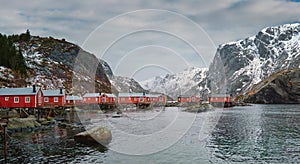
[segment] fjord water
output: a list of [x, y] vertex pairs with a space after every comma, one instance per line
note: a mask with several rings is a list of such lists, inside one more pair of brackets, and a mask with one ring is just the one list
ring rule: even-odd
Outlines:
[[[163, 111], [154, 109], [153, 111], [125, 113], [128, 117], [118, 118], [109, 118], [112, 130], [113, 138], [111, 145], [107, 149], [99, 146], [87, 146], [77, 143], [73, 139], [73, 135], [83, 130], [76, 128], [75, 129], [55, 127], [32, 133], [25, 133], [13, 134], [8, 144], [8, 162], [11, 163], [230, 163], [234, 162], [243, 163], [300, 163], [300, 105], [255, 105], [243, 107], [237, 107], [226, 109], [218, 109], [197, 114], [182, 112], [180, 108], [167, 108]], [[166, 127], [172, 123], [172, 116], [187, 118], [193, 115], [195, 119], [188, 129], [178, 141], [157, 152], [150, 153], [145, 155], [133, 155], [129, 153], [117, 151], [113, 147], [122, 141], [130, 140], [124, 136], [113, 128], [115, 128], [128, 131], [137, 135], [148, 135]], [[129, 127], [124, 125], [128, 119], [134, 119], [134, 117], [139, 119], [155, 117], [155, 122], [145, 122], [144, 126], [142, 122], [131, 122]], [[160, 140], [154, 143], [150, 143], [139, 146], [145, 149], [150, 148], [151, 144], [159, 144]], [[129, 142], [127, 146], [137, 147], [134, 142]], [[173, 138], [162, 138], [160, 142], [165, 142]]]

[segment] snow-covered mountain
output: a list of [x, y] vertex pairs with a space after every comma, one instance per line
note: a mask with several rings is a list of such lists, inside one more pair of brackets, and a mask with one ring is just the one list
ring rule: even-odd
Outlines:
[[[19, 35], [13, 35], [8, 37], [13, 41], [16, 48], [22, 53], [23, 59], [26, 64], [26, 75], [21, 75], [17, 72], [7, 67], [0, 66], [0, 87], [30, 87], [33, 83], [46, 89], [56, 89], [62, 87], [66, 89], [67, 93], [73, 93], [71, 92], [82, 93], [91, 91], [106, 92], [111, 92], [111, 85], [103, 69], [94, 55], [85, 51], [78, 46], [63, 39], [61, 40], [49, 37], [30, 36], [29, 40], [21, 40]], [[85, 59], [80, 62], [77, 62], [80, 58]]]
[[296, 23], [294, 24], [287, 24], [279, 26], [265, 28], [259, 32], [254, 36], [238, 41], [224, 44], [219, 46], [214, 59], [209, 69], [209, 86], [213, 93], [222, 93], [226, 92], [234, 95], [238, 95], [249, 91], [253, 86], [269, 76], [273, 73], [288, 69], [300, 67], [300, 24]]
[[182, 72], [170, 75], [171, 74], [168, 74], [164, 76], [157, 76], [139, 83], [146, 89], [152, 92], [158, 92], [166, 94], [175, 99], [179, 96], [181, 95], [192, 94], [200, 94], [200, 91], [207, 89], [206, 81], [208, 69], [206, 68], [199, 68], [191, 67], [187, 69], [186, 69]]

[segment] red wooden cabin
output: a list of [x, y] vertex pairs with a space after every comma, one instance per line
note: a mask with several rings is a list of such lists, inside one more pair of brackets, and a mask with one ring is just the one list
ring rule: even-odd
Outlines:
[[43, 104], [42, 97], [43, 99], [43, 94], [40, 88], [39, 88], [34, 85], [32, 88], [1, 88], [0, 91], [0, 108], [37, 108], [42, 106]]
[[209, 103], [213, 105], [213, 106], [220, 107], [229, 107], [234, 106], [234, 105], [231, 99], [231, 96], [226, 94], [211, 94], [208, 98]]
[[219, 102], [223, 103], [227, 102], [231, 102], [231, 100], [230, 95], [222, 94], [213, 94], [209, 96], [208, 100], [210, 103], [213, 102]]
[[100, 102], [99, 100], [100, 104], [115, 104], [117, 100], [115, 95], [113, 94], [106, 93], [102, 93], [100, 97]]
[[150, 100], [150, 102], [155, 103], [166, 103], [167, 99], [165, 95], [161, 94], [147, 94], [147, 98], [148, 96]]
[[118, 98], [119, 105], [120, 104], [148, 104], [150, 103], [150, 99], [151, 98], [147, 97], [146, 93], [119, 93]]
[[71, 106], [82, 105], [82, 98], [78, 96], [67, 95], [66, 98], [66, 104], [64, 105], [68, 106]]
[[178, 103], [190, 103], [197, 102], [201, 102], [201, 100], [199, 96], [193, 95], [181, 95], [183, 96], [179, 96], [178, 99]]
[[101, 94], [99, 93], [86, 93], [83, 97], [83, 103], [90, 104], [100, 104], [100, 98]]
[[44, 98], [44, 107], [46, 108], [61, 107], [65, 105], [65, 90], [61, 89], [57, 90], [42, 90]]

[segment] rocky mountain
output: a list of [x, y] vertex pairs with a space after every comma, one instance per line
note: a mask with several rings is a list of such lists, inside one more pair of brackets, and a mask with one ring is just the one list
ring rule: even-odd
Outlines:
[[274, 73], [284, 70], [296, 68], [300, 68], [300, 24], [296, 23], [297, 24], [289, 24], [273, 27], [268, 27], [260, 31], [254, 36], [239, 41], [223, 44], [218, 47], [217, 52], [213, 61], [209, 68], [209, 74], [208, 81], [211, 91], [217, 93], [228, 93], [234, 95], [234, 96], [248, 92], [256, 84], [265, 79]]
[[273, 103], [300, 103], [300, 68], [294, 68], [296, 69], [291, 69], [278, 72], [273, 74], [269, 77], [258, 83], [258, 84], [254, 85], [252, 89], [245, 95], [244, 100], [245, 102], [256, 103], [268, 103], [266, 104]]
[[112, 85], [112, 91], [113, 93], [126, 92], [137, 92], [135, 93], [142, 92], [147, 92], [137, 81], [132, 78], [119, 76], [115, 76], [108, 63], [103, 60], [100, 59], [100, 62], [104, 71], [109, 78], [110, 81]]
[[60, 40], [49, 37], [30, 36], [29, 41], [19, 40], [16, 34], [14, 37], [14, 44], [17, 49], [20, 50], [24, 58], [27, 68], [25, 77], [18, 74], [18, 73], [7, 67], [1, 66], [0, 69], [0, 83], [1, 87], [23, 87], [30, 86], [34, 83], [44, 88], [50, 89], [62, 87], [66, 89], [68, 93], [76, 92], [78, 93], [82, 93], [90, 91], [94, 91], [111, 92], [111, 84], [105, 73], [105, 72], [95, 56], [83, 50], [78, 46], [68, 42], [64, 39]]
[[205, 90], [209, 91], [206, 84], [208, 68], [198, 68], [192, 67], [187, 69], [182, 72], [174, 74], [168, 74], [164, 76], [158, 76], [141, 82], [141, 85], [146, 89], [152, 92], [159, 92], [168, 95], [174, 99], [177, 99], [178, 96], [183, 95], [198, 95]]

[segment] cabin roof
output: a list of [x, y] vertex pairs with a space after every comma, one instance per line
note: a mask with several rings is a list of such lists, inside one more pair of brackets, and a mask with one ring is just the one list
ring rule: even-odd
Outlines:
[[43, 95], [47, 97], [48, 96], [64, 96], [65, 92], [64, 88], [62, 91], [62, 95], [60, 92], [60, 89], [56, 90], [42, 90], [43, 94]]
[[119, 97], [143, 97], [147, 95], [148, 94], [140, 93], [119, 93]]
[[66, 98], [66, 100], [82, 100], [82, 98], [78, 96], [67, 95]]
[[117, 97], [113, 94], [107, 93], [104, 94], [107, 95], [109, 97], [115, 98]]
[[[33, 92], [33, 88], [32, 87], [30, 88], [0, 88], [0, 95], [5, 96], [5, 95], [9, 96], [18, 95], [36, 95], [37, 93], [38, 92]], [[38, 89], [40, 88], [36, 87], [36, 91], [40, 90]]]
[[99, 97], [100, 95], [100, 93], [87, 93], [82, 96], [84, 97]]
[[196, 95], [181, 95], [179, 97], [183, 98], [196, 97], [200, 97]]

